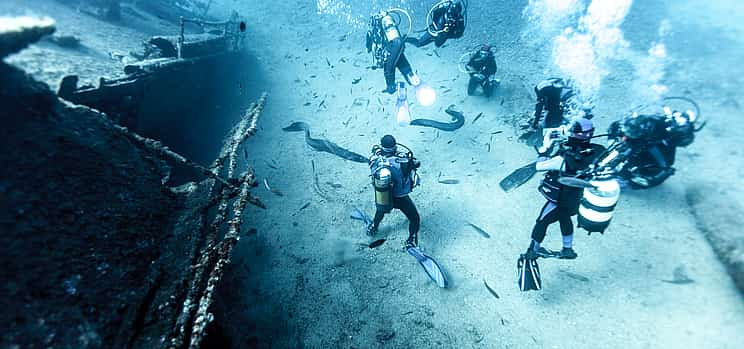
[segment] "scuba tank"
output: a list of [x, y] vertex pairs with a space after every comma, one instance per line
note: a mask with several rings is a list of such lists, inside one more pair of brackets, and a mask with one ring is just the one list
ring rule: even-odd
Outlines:
[[375, 192], [375, 202], [377, 209], [383, 212], [388, 212], [393, 209], [392, 190], [392, 174], [388, 166], [382, 165], [374, 172], [372, 181]]
[[384, 32], [385, 39], [389, 42], [401, 37], [400, 33], [398, 30], [397, 25], [392, 17], [389, 13], [385, 12], [380, 20], [381, 26]]
[[578, 226], [586, 230], [590, 233], [595, 232], [603, 233], [609, 225], [620, 194], [620, 187], [618, 182], [615, 178], [609, 177], [607, 178], [596, 179], [589, 181], [595, 188], [585, 188], [583, 192], [583, 196], [580, 202], [578, 213]]
[[395, 110], [396, 112], [396, 118], [399, 126], [403, 127], [408, 126], [411, 120], [407, 98], [407, 94], [405, 84], [402, 82], [397, 82], [397, 98]]

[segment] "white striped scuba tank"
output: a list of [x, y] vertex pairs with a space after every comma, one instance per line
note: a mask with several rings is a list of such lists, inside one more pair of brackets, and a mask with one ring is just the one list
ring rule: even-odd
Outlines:
[[612, 178], [606, 179], [597, 179], [590, 181], [594, 188], [585, 188], [583, 192], [583, 196], [580, 202], [578, 214], [578, 226], [586, 230], [590, 233], [595, 232], [603, 233], [609, 225], [613, 215], [613, 212], [619, 198], [620, 192], [620, 186], [616, 179]]

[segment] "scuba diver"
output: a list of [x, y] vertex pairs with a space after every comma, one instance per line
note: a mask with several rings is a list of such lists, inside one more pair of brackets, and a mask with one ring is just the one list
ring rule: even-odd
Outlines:
[[366, 34], [366, 47], [368, 53], [373, 53], [376, 68], [383, 68], [386, 85], [385, 93], [392, 94], [396, 92], [395, 73], [396, 66], [409, 83], [416, 86], [420, 83], [420, 79], [413, 71], [404, 53], [405, 46], [398, 25], [392, 16], [391, 11], [383, 11], [370, 17], [369, 29]]
[[532, 122], [532, 127], [536, 129], [540, 127], [540, 121], [545, 111], [544, 129], [559, 128], [564, 122], [564, 112], [566, 111], [568, 100], [575, 96], [575, 90], [570, 86], [570, 82], [560, 78], [549, 78], [538, 83], [534, 88], [537, 99], [535, 107], [534, 118]]
[[492, 94], [494, 89], [499, 83], [499, 79], [491, 79], [491, 76], [496, 73], [497, 67], [493, 53], [490, 45], [484, 43], [476, 52], [472, 53], [470, 58], [465, 67], [466, 71], [470, 74], [470, 78], [467, 91], [468, 95], [473, 95], [477, 87], [481, 86], [486, 97], [490, 97]]
[[409, 234], [405, 246], [407, 250], [418, 245], [418, 233], [420, 225], [420, 216], [414, 204], [409, 195], [419, 183], [419, 178], [416, 170], [420, 167], [420, 163], [409, 149], [401, 145], [407, 152], [399, 152], [397, 143], [393, 135], [386, 135], [381, 138], [380, 144], [373, 146], [369, 163], [375, 191], [376, 212], [372, 223], [367, 226], [367, 234], [372, 235], [376, 232], [385, 214], [390, 212], [394, 208], [401, 210], [409, 221]]
[[427, 14], [427, 28], [420, 38], [406, 37], [405, 42], [420, 48], [434, 42], [436, 47], [440, 47], [450, 38], [459, 38], [463, 36], [466, 25], [465, 17], [468, 3], [463, 0], [442, 0], [434, 5]]
[[[583, 179], [581, 173], [589, 167], [600, 154], [604, 151], [604, 147], [590, 142], [594, 132], [594, 127], [591, 120], [584, 118], [576, 118], [571, 123], [568, 129], [568, 137], [554, 139], [548, 149], [539, 154], [535, 167], [537, 171], [547, 171], [538, 189], [547, 201], [541, 210], [531, 233], [532, 240], [526, 252], [520, 256], [518, 263], [520, 279], [519, 284], [521, 290], [540, 289], [540, 282], [539, 270], [535, 260], [540, 257], [557, 257], [563, 259], [576, 259], [577, 255], [573, 248], [573, 235], [574, 231], [573, 222], [571, 217], [577, 214], [582, 194], [584, 189], [564, 185], [559, 182], [560, 177], [572, 177]], [[546, 234], [548, 226], [555, 222], [559, 222], [563, 240], [563, 249], [559, 252], [553, 252], [541, 246]]]
[[627, 162], [618, 175], [629, 182], [633, 188], [649, 188], [662, 183], [675, 172], [673, 166], [675, 159], [676, 147], [684, 147], [694, 142], [694, 133], [703, 127], [695, 127], [698, 122], [696, 113], [691, 110], [683, 111], [673, 111], [668, 107], [663, 107], [663, 113], [643, 114], [633, 114], [621, 120], [613, 122], [608, 131], [608, 138], [615, 141], [625, 150], [623, 159]]

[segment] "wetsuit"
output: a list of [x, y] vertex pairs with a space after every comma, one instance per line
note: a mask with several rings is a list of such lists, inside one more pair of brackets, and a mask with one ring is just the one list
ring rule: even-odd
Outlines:
[[[399, 159], [405, 159], [403, 156], [397, 155], [385, 157], [391, 165], [390, 168], [393, 186], [392, 188], [393, 204], [393, 208], [401, 210], [409, 221], [409, 236], [406, 243], [416, 245], [418, 242], [418, 233], [420, 226], [420, 217], [416, 207], [409, 196], [415, 184], [415, 179], [413, 175], [413, 167], [408, 166], [408, 162], [399, 163]], [[370, 232], [376, 232], [384, 216], [388, 211], [381, 210], [378, 208], [374, 217], [372, 226]], [[374, 156], [370, 163], [373, 172], [376, 166]]]
[[540, 243], [544, 240], [548, 226], [556, 221], [560, 223], [561, 232], [564, 237], [572, 237], [573, 231], [573, 223], [571, 217], [577, 213], [583, 189], [561, 185], [557, 179], [562, 176], [576, 176], [577, 172], [587, 168], [602, 152], [604, 148], [600, 145], [588, 143], [583, 143], [570, 139], [568, 143], [574, 143], [563, 148], [552, 158], [541, 157], [536, 164], [537, 171], [547, 171], [539, 190], [547, 200], [538, 217], [532, 231], [532, 239]]
[[[432, 22], [429, 26], [429, 30], [426, 31], [418, 38], [407, 37], [405, 42], [413, 45], [417, 47], [422, 47], [434, 42], [436, 47], [441, 47], [449, 38], [460, 38], [464, 34], [465, 24], [462, 5], [459, 1], [457, 2], [450, 1], [442, 4], [432, 11]], [[430, 32], [438, 33], [435, 37]]]
[[649, 176], [644, 176], [649, 185], [655, 185], [662, 182], [671, 175], [674, 171], [671, 166], [675, 156], [675, 145], [671, 142], [668, 130], [669, 120], [665, 115], [656, 114], [654, 115], [638, 115], [632, 120], [626, 119], [626, 122], [631, 122], [636, 130], [634, 134], [628, 136], [626, 141], [631, 148], [637, 153], [641, 152], [645, 149], [649, 153], [650, 157], [660, 169], [655, 175]]
[[397, 67], [407, 81], [409, 76], [413, 75], [413, 71], [404, 53], [405, 48], [405, 44], [395, 23], [387, 13], [383, 16], [373, 16], [370, 25], [370, 29], [367, 33], [366, 42], [366, 47], [368, 52], [377, 51], [379, 47], [384, 51], [384, 55], [375, 59], [381, 60], [383, 70], [387, 88], [383, 91], [391, 94], [396, 91], [395, 76], [395, 68]]
[[567, 100], [574, 95], [573, 91], [567, 87], [562, 79], [558, 78], [551, 78], [541, 82], [534, 88], [537, 98], [532, 128], [538, 128], [544, 109], [547, 113], [544, 123], [544, 128], [555, 128], [560, 127], [563, 123], [563, 113], [562, 102]]
[[468, 95], [472, 95], [479, 84], [483, 88], [485, 96], [490, 96], [493, 90], [493, 86], [490, 77], [497, 72], [497, 66], [493, 54], [489, 51], [485, 51], [479, 50], [477, 53], [473, 54], [466, 66], [470, 75], [470, 80], [468, 86]]

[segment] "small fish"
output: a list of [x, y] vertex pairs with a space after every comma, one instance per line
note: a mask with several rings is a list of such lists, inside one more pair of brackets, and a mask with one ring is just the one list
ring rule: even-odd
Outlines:
[[325, 58], [327, 65], [331, 68], [333, 68], [333, 66], [330, 62], [327, 57]]
[[472, 124], [473, 124], [480, 118], [484, 115], [482, 112], [480, 113], [475, 117], [471, 123]]
[[490, 238], [491, 236], [484, 230], [476, 225], [469, 222], [465, 223], [470, 226], [485, 238]]
[[307, 102], [302, 105], [304, 106], [308, 106], [312, 104], [309, 102]]
[[352, 81], [352, 84], [356, 84], [360, 82], [363, 79], [360, 77], [356, 78], [355, 77]]
[[266, 179], [264, 178], [263, 182], [267, 190], [278, 196], [283, 196], [283, 193], [276, 188], [274, 188], [270, 187]]
[[442, 184], [458, 184], [459, 182], [459, 180], [457, 179], [439, 179], [438, 182]]
[[312, 203], [308, 202], [306, 203], [301, 207], [300, 207], [299, 211], [301, 211], [305, 209], [310, 206], [310, 204]]
[[591, 280], [586, 277], [582, 275], [574, 273], [567, 271], [561, 270], [561, 272], [563, 272], [567, 276], [573, 279], [584, 282], [588, 282]]
[[325, 99], [324, 99], [319, 103], [318, 108], [325, 107]]
[[380, 239], [376, 240], [367, 245], [370, 249], [372, 249], [380, 246], [387, 240], [385, 239]]
[[[499, 295], [490, 287], [484, 278], [483, 280], [484, 284], [487, 289], [495, 298], [500, 299]], [[503, 318], [502, 320], [502, 325], [503, 323]]]
[[492, 135], [503, 133], [503, 132], [502, 130], [499, 130], [491, 132], [491, 136]]

